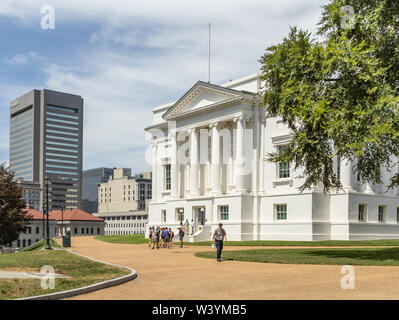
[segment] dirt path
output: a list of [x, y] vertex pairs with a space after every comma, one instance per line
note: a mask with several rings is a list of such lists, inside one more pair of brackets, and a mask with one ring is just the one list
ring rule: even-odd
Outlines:
[[[340, 285], [341, 279], [344, 275], [340, 273], [341, 266], [297, 265], [271, 264], [244, 262], [227, 261], [219, 263], [214, 260], [194, 257], [194, 252], [205, 251], [210, 251], [211, 247], [192, 247], [152, 250], [145, 245], [113, 244], [95, 240], [91, 237], [72, 238], [73, 251], [101, 260], [134, 268], [138, 274], [138, 278], [120, 286], [114, 287], [72, 298], [73, 299], [141, 299], [145, 300], [162, 299], [234, 299], [388, 299], [399, 299], [399, 267], [381, 267], [355, 266], [355, 290], [343, 290]], [[226, 250], [262, 249], [266, 247], [225, 247]]]

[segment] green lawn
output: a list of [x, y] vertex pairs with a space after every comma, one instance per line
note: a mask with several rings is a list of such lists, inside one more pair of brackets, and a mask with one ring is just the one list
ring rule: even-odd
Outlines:
[[[295, 264], [335, 265], [352, 265], [399, 266], [399, 248], [360, 248], [358, 249], [348, 248], [342, 249], [259, 249], [236, 251], [225, 251], [222, 255], [222, 260], [229, 260], [268, 263]], [[216, 259], [216, 250], [212, 252], [201, 252], [195, 253], [195, 256], [205, 258]]]
[[141, 244], [148, 243], [149, 239], [147, 239], [141, 234], [133, 234], [135, 235], [130, 235], [100, 236], [94, 238], [105, 242], [123, 244]]
[[[27, 252], [28, 251], [33, 251], [41, 249], [46, 247], [46, 240], [40, 240], [42, 241], [37, 242], [29, 247], [25, 248], [23, 251]], [[50, 246], [54, 248], [60, 248], [61, 246], [56, 242], [52, 239], [50, 239]]]
[[[223, 244], [226, 246], [311, 246], [309, 247], [316, 246], [399, 246], [399, 239], [388, 239], [386, 240], [378, 240], [356, 241], [340, 241], [336, 240], [324, 241], [262, 241], [264, 240], [256, 241], [228, 241]], [[124, 244], [139, 244], [148, 243], [148, 239], [144, 239], [144, 235], [119, 235], [115, 236], [103, 236], [95, 237], [95, 239], [101, 240], [106, 242]], [[185, 245], [194, 246], [211, 246], [211, 241], [205, 241], [203, 242], [185, 243]]]
[[0, 300], [18, 298], [52, 293], [77, 288], [115, 278], [128, 274], [129, 270], [109, 266], [80, 257], [63, 250], [40, 250], [40, 246], [34, 250], [21, 252], [13, 254], [8, 254], [0, 255], [0, 271], [16, 271], [39, 272], [44, 265], [49, 265], [54, 267], [56, 273], [60, 273], [72, 277], [67, 279], [55, 279], [55, 288], [46, 290], [41, 288], [40, 279], [0, 279]]

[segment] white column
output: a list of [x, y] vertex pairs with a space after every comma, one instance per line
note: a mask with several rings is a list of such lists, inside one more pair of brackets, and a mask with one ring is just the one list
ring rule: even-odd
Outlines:
[[259, 126], [259, 108], [255, 108], [253, 126], [253, 146], [252, 144], [253, 152], [253, 157], [252, 174], [251, 172], [252, 180], [252, 191], [256, 194], [258, 193], [259, 189], [259, 162], [260, 164], [259, 157], [259, 146], [260, 148], [259, 141]]
[[152, 200], [156, 200], [158, 198], [157, 189], [158, 182], [157, 177], [157, 169], [158, 163], [157, 152], [158, 146], [156, 142], [153, 142], [152, 145]]
[[190, 136], [190, 168], [191, 172], [190, 177], [190, 195], [195, 196], [199, 195], [198, 182], [198, 173], [199, 168], [198, 161], [198, 131], [195, 129], [197, 128], [193, 128], [189, 130]]
[[351, 179], [352, 177], [352, 161], [350, 160], [345, 159], [341, 161], [340, 166], [340, 179], [343, 189], [347, 191], [352, 191]]
[[245, 178], [244, 174], [245, 170], [245, 135], [246, 121], [243, 117], [239, 117], [234, 120], [237, 124], [236, 133], [237, 138], [236, 139], [236, 149], [235, 172], [235, 181], [236, 185], [235, 192], [242, 192], [246, 191], [245, 188]]
[[[229, 192], [232, 190], [233, 190], [235, 184], [234, 179], [234, 159], [233, 146], [233, 142], [232, 140], [231, 147], [231, 148], [229, 156], [229, 184], [228, 188]], [[231, 137], [233, 140], [233, 130], [231, 130]]]
[[264, 180], [265, 182], [264, 176], [264, 172], [265, 160], [264, 162], [265, 154], [265, 132], [266, 118], [264, 113], [262, 111], [261, 115], [261, 119], [260, 148], [260, 168], [259, 172], [260, 176], [260, 181], [259, 192], [263, 194], [265, 191]]
[[171, 146], [171, 157], [170, 155], [171, 163], [171, 196], [174, 197], [178, 197], [178, 168], [177, 149], [176, 132], [174, 132], [170, 134]]
[[211, 158], [211, 185], [212, 189], [211, 194], [220, 194], [221, 190], [220, 175], [221, 174], [220, 169], [220, 140], [219, 123], [215, 123], [211, 124], [212, 132]]

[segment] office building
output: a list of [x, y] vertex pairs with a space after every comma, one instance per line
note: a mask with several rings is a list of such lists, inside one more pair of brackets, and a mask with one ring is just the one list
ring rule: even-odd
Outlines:
[[148, 213], [143, 210], [138, 210], [136, 211], [128, 212], [100, 213], [96, 213], [92, 215], [103, 219], [105, 223], [104, 230], [104, 235], [120, 235], [141, 234], [145, 234], [148, 218]]
[[41, 198], [42, 193], [42, 189], [39, 183], [37, 183], [30, 181], [20, 180], [16, 181], [18, 185], [22, 190], [22, 199], [25, 200], [26, 204], [26, 209], [40, 210], [41, 206], [40, 200]]
[[131, 174], [131, 169], [121, 168], [117, 169], [114, 169], [114, 172], [107, 182], [100, 183], [98, 190], [98, 213], [108, 213], [129, 212], [139, 210], [145, 210], [145, 206], [146, 200], [151, 199], [152, 195], [152, 181], [149, 173], [145, 174], [140, 174], [133, 176]]
[[103, 183], [108, 181], [109, 177], [113, 175], [113, 168], [105, 168], [100, 168], [92, 169], [88, 170], [84, 170], [82, 176], [82, 204], [84, 212], [93, 213], [98, 212], [98, 188], [99, 184]]
[[83, 100], [80, 96], [43, 89], [44, 90], [33, 90], [14, 100], [10, 104], [10, 167], [15, 173], [16, 178], [39, 183], [42, 189], [45, 185], [45, 179], [49, 178], [49, 205], [51, 210], [60, 209], [64, 206], [69, 209], [82, 208], [82, 159], [83, 137], [82, 131], [83, 127]]

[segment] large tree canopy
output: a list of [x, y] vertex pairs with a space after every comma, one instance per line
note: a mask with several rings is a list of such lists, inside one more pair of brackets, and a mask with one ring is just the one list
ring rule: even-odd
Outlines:
[[22, 190], [14, 180], [14, 174], [6, 168], [4, 164], [0, 164], [0, 248], [9, 244], [18, 239], [20, 233], [25, 232], [31, 218], [24, 209], [25, 209], [26, 204], [24, 200], [22, 200]]
[[[276, 162], [285, 161], [293, 163], [294, 167], [303, 169], [305, 181], [300, 190], [322, 184], [325, 192], [342, 187], [333, 167], [334, 158], [351, 160], [355, 165], [354, 170], [363, 182], [370, 181], [381, 183], [380, 173], [381, 167], [393, 171], [393, 177], [387, 187], [399, 186], [399, 177], [396, 160], [399, 155], [399, 0], [333, 0], [323, 8], [317, 38], [306, 32], [293, 27], [282, 43], [268, 48], [261, 59], [262, 71], [261, 79], [265, 81], [263, 101], [271, 116], [280, 116], [293, 132], [293, 140], [282, 154], [269, 154], [269, 160]], [[354, 14], [353, 25], [347, 9], [348, 5], [352, 6]]]

